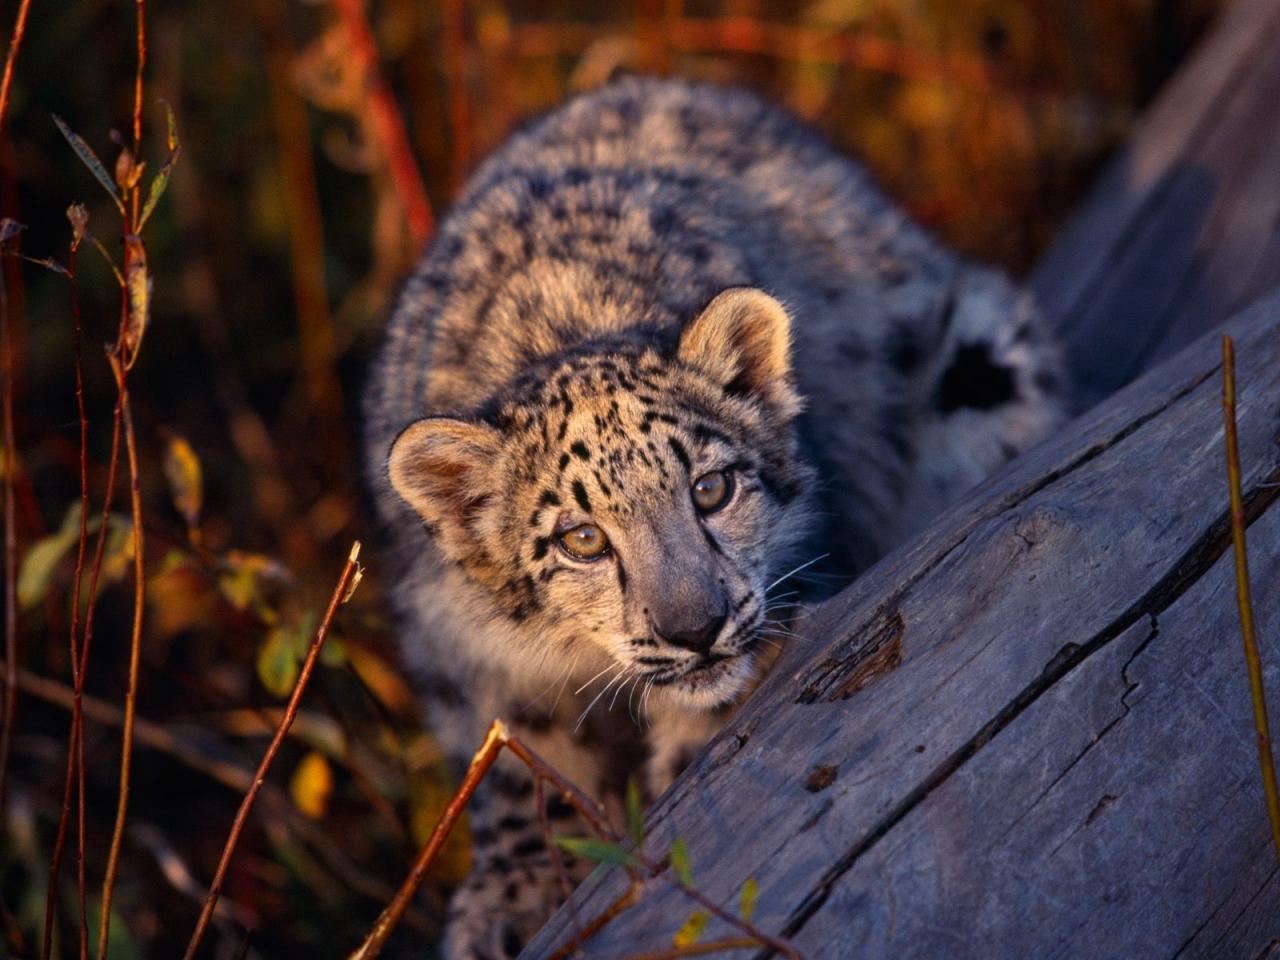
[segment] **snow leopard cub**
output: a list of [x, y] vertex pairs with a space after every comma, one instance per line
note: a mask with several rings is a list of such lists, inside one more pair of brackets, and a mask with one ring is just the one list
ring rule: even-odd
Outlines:
[[[417, 675], [438, 738], [460, 762], [471, 755], [491, 718], [501, 717], [565, 774], [608, 804], [637, 773], [651, 796], [661, 792], [752, 685], [776, 643], [768, 637], [778, 578], [815, 557], [841, 576], [853, 575], [987, 473], [1040, 438], [1061, 416], [1059, 357], [1047, 324], [1002, 274], [957, 260], [883, 198], [862, 171], [789, 116], [744, 92], [669, 80], [627, 78], [570, 101], [516, 134], [476, 172], [399, 299], [366, 391], [367, 471], [389, 539], [389, 581], [406, 663]], [[523, 767], [504, 759], [473, 814], [474, 867], [452, 903], [444, 953], [451, 958], [514, 956], [560, 898]], [[572, 811], [553, 801], [549, 813], [564, 831]]]

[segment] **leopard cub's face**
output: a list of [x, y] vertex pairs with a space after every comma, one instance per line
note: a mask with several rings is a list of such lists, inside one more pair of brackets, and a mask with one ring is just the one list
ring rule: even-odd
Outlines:
[[510, 621], [516, 658], [529, 669], [554, 678], [589, 671], [596, 692], [629, 700], [658, 692], [707, 709], [731, 701], [751, 678], [769, 614], [769, 586], [803, 555], [813, 474], [797, 457], [791, 423], [800, 406], [790, 382], [787, 316], [779, 304], [759, 291], [743, 289], [724, 292], [684, 330], [674, 358], [623, 346], [569, 356], [515, 386], [482, 421], [431, 417], [408, 427], [393, 447], [389, 465], [393, 486], [426, 521], [442, 551], [490, 593], [497, 615]]

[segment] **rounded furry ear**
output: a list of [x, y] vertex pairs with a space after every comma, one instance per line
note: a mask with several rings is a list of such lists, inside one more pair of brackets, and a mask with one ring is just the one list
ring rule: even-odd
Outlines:
[[719, 294], [682, 332], [677, 353], [678, 358], [702, 369], [724, 386], [727, 393], [756, 396], [786, 416], [791, 417], [800, 411], [802, 403], [793, 386], [790, 357], [790, 318], [781, 303], [758, 288], [730, 288]]
[[397, 437], [390, 451], [388, 470], [391, 486], [426, 522], [446, 532], [462, 532], [487, 494], [487, 475], [500, 449], [501, 435], [489, 426], [446, 417], [430, 417], [411, 424]]

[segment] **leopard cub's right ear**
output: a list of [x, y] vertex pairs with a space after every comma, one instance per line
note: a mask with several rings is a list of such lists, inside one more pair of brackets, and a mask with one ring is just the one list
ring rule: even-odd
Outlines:
[[501, 447], [501, 434], [487, 425], [446, 417], [429, 417], [409, 425], [393, 442], [388, 463], [388, 474], [393, 489], [428, 523], [447, 534], [463, 533], [486, 497], [490, 472]]

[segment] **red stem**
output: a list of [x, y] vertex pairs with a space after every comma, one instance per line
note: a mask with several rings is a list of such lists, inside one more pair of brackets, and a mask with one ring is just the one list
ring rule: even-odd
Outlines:
[[364, 0], [336, 0], [336, 6], [345, 26], [353, 50], [368, 88], [371, 130], [381, 146], [390, 175], [403, 208], [410, 235], [416, 248], [424, 246], [434, 229], [433, 217], [421, 176], [395, 99], [381, 72], [376, 42], [366, 20]]
[[266, 779], [267, 773], [296, 717], [301, 699], [329, 631], [338, 606], [347, 600], [359, 567], [357, 561], [361, 544], [357, 541], [353, 546], [301, 669], [288, 703], [275, 734], [261, 762], [236, 814], [195, 929], [184, 954], [185, 960], [194, 958], [217, 904], [230, 862], [251, 808]]

